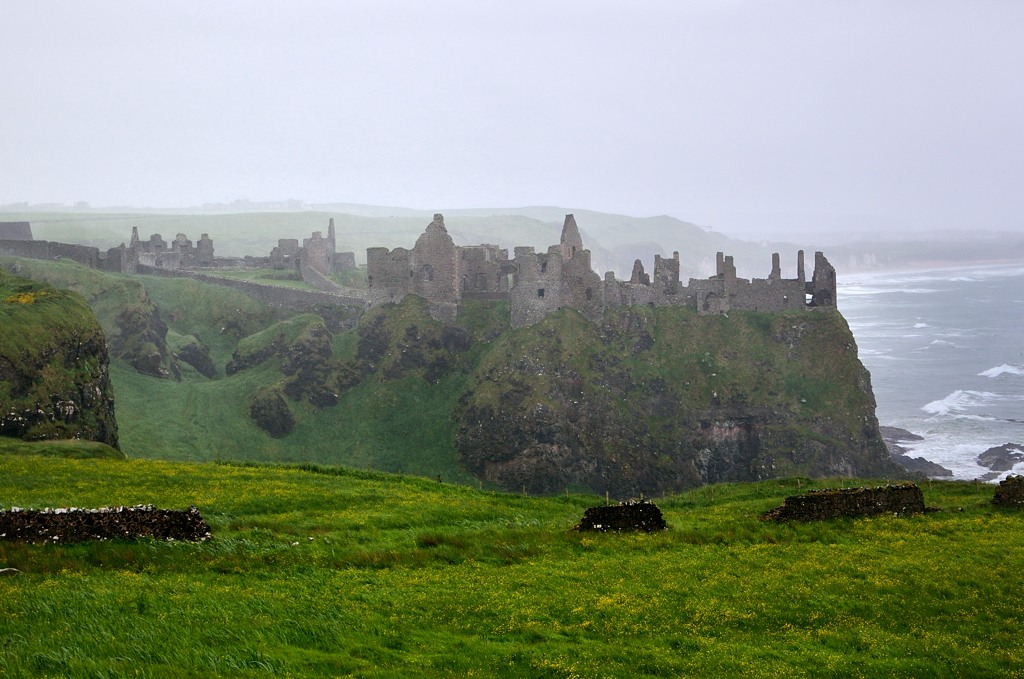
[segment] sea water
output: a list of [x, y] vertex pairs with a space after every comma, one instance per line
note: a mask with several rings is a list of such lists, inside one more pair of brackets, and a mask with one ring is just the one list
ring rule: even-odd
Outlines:
[[[921, 271], [841, 275], [836, 300], [856, 339], [861, 360], [870, 371], [880, 424], [903, 428], [924, 437], [923, 442], [901, 443], [912, 457], [922, 457], [948, 468], [957, 479], [975, 479], [991, 471], [977, 463], [977, 456], [989, 448], [1007, 443], [1024, 444], [1024, 264]], [[1024, 462], [999, 476], [998, 480], [1011, 473], [1024, 474]]]

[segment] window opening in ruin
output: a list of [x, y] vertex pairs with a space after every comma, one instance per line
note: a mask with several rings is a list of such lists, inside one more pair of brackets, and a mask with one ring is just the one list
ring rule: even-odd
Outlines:
[[813, 305], [813, 296], [811, 293], [807, 293], [806, 295], [805, 293], [805, 304], [809, 306]]
[[422, 267], [421, 272], [422, 276], [422, 280], [427, 281], [433, 281], [434, 277], [433, 267], [429, 264], [427, 264]]
[[547, 261], [545, 260], [540, 262], [540, 273], [546, 273]]
[[592, 300], [593, 295], [593, 291], [592, 288], [587, 288], [585, 291], [585, 296], [587, 300]]
[[543, 288], [539, 288], [537, 294], [538, 298], [543, 298], [545, 295], [545, 289]]

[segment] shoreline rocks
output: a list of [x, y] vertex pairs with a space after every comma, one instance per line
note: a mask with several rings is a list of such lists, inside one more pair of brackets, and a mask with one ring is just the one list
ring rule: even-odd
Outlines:
[[908, 455], [909, 450], [900, 444], [923, 441], [924, 437], [902, 428], [891, 426], [879, 426], [879, 430], [893, 462], [912, 474], [920, 474], [930, 478], [946, 478], [954, 476], [952, 471], [938, 464], [921, 457], [912, 457]]
[[1017, 464], [1024, 461], [1024, 445], [1013, 443], [1007, 443], [999, 446], [992, 447], [979, 455], [977, 459], [977, 463], [982, 466], [986, 467], [995, 472], [1009, 471]]

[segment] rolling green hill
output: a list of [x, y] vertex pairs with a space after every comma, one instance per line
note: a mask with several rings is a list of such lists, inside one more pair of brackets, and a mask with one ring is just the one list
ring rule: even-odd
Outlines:
[[319, 467], [221, 465], [0, 455], [0, 507], [94, 507], [150, 503], [179, 510], [195, 504], [212, 527], [213, 539], [196, 544], [151, 541], [32, 545], [0, 541], [0, 567], [21, 571], [0, 579], [0, 674], [6, 677], [67, 676], [661, 677], [690, 676], [811, 677], [1017, 676], [1024, 663], [1021, 643], [1024, 575], [1013, 555], [1023, 548], [1020, 511], [992, 509], [990, 485], [933, 482], [923, 488], [927, 504], [943, 511], [905, 518], [889, 517], [804, 524], [759, 522], [758, 515], [808, 487], [807, 479], [716, 485], [658, 499], [670, 529], [654, 534], [584, 534], [569, 530], [598, 498], [579, 495], [531, 498], [382, 473]]

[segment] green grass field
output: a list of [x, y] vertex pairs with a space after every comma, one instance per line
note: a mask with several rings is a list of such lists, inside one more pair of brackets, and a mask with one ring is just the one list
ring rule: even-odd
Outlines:
[[710, 486], [658, 500], [671, 529], [651, 535], [578, 534], [570, 529], [597, 497], [528, 498], [424, 479], [337, 468], [254, 466], [0, 455], [0, 505], [31, 508], [151, 503], [172, 509], [196, 505], [213, 528], [213, 539], [200, 545], [151, 541], [32, 545], [0, 541], [0, 566], [22, 571], [0, 581], [0, 677], [322, 676], [697, 677], [740, 676], [994, 677], [1023, 675], [1024, 570], [1020, 568], [1024, 515], [990, 507], [991, 485], [932, 482], [923, 488], [928, 505], [944, 508], [929, 515], [778, 525], [756, 519], [788, 495], [808, 489], [806, 479]]

